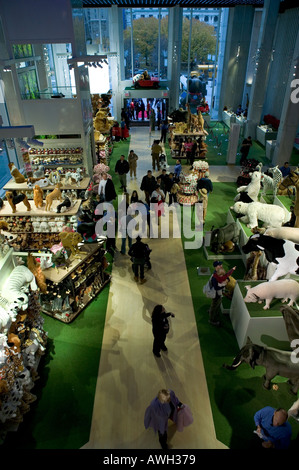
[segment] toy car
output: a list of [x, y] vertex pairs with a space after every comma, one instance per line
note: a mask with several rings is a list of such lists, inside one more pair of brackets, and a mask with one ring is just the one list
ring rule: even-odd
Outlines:
[[134, 85], [135, 89], [144, 88], [153, 88], [157, 89], [159, 86], [159, 78], [155, 77], [153, 77], [149, 79], [143, 79], [141, 75], [139, 74], [133, 78], [133, 87]]

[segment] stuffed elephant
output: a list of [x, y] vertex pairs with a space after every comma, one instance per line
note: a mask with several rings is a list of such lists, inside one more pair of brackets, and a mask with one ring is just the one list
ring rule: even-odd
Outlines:
[[266, 368], [266, 373], [263, 378], [264, 380], [263, 387], [266, 389], [270, 389], [270, 381], [277, 375], [288, 378], [291, 385], [291, 392], [297, 394], [299, 387], [299, 361], [294, 359], [294, 351], [282, 351], [277, 349], [264, 347], [252, 343], [249, 337], [247, 339], [247, 343], [240, 351], [233, 361], [232, 365], [230, 366], [224, 364], [224, 367], [229, 370], [236, 370], [244, 361], [254, 369], [255, 366], [262, 366]]

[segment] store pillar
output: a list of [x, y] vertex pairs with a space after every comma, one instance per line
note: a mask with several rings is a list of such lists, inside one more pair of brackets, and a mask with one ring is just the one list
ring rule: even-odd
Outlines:
[[169, 99], [169, 108], [168, 112], [171, 112], [179, 107], [180, 81], [181, 54], [182, 34], [182, 10], [179, 6], [175, 6], [169, 10], [169, 23], [168, 46], [168, 72], [169, 88], [171, 92]]
[[258, 45], [256, 53], [256, 63], [252, 83], [248, 113], [248, 119], [245, 130], [245, 136], [251, 136], [254, 140], [256, 137], [256, 127], [260, 124], [262, 116], [263, 108], [268, 81], [268, 74], [274, 39], [280, 4], [280, 0], [265, 0], [264, 5], [261, 22], [261, 26], [259, 34]]

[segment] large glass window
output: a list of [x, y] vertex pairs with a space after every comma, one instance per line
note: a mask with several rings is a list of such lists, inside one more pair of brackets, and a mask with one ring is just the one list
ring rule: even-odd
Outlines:
[[13, 45], [13, 49], [21, 96], [22, 99], [35, 99], [56, 97], [59, 96], [67, 98], [72, 98], [76, 93], [74, 78], [70, 70], [67, 60], [72, 57], [71, 44], [68, 43], [64, 44], [36, 44], [32, 45], [28, 44], [20, 44]]
[[181, 88], [180, 105], [184, 107], [188, 102], [193, 113], [196, 113], [196, 108], [204, 96], [210, 105], [211, 102], [212, 88], [212, 77], [216, 58], [215, 56], [217, 35], [216, 33], [217, 25], [214, 24], [214, 14], [217, 9], [211, 9], [211, 15], [204, 15], [196, 9], [189, 9], [185, 8], [183, 12], [182, 44], [181, 57]]
[[160, 79], [167, 79], [168, 28], [168, 8], [154, 8], [148, 9], [144, 8], [141, 13], [140, 9], [123, 9], [123, 32], [124, 54], [124, 78], [129, 79], [137, 74], [147, 70], [151, 76], [160, 76]]
[[109, 8], [84, 8], [84, 14], [85, 30], [87, 46], [87, 54], [89, 55], [106, 53], [110, 51], [109, 30]]

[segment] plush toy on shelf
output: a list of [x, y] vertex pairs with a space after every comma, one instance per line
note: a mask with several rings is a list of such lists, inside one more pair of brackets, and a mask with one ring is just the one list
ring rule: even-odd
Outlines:
[[43, 207], [43, 191], [40, 187], [39, 185], [35, 185], [33, 190], [34, 194], [33, 200], [34, 200], [35, 207], [38, 209]]
[[36, 178], [43, 178], [45, 175], [45, 170], [43, 165], [39, 165], [38, 169], [33, 172], [33, 177]]
[[251, 179], [250, 183], [246, 186], [247, 185], [240, 186], [236, 189], [238, 193], [234, 200], [235, 202], [239, 201], [246, 202], [256, 202], [258, 199], [258, 197], [261, 185], [261, 176], [262, 176], [260, 171], [255, 171], [252, 173], [248, 173], [251, 178]]
[[71, 200], [67, 197], [65, 197], [62, 203], [59, 204], [56, 209], [57, 213], [61, 213], [63, 209], [64, 211], [70, 209], [72, 205]]
[[15, 191], [6, 191], [6, 195], [5, 193], [6, 198], [12, 209], [12, 212], [15, 213], [16, 211], [16, 205], [20, 203], [21, 202], [23, 202], [27, 209], [27, 211], [30, 211], [31, 210], [31, 206], [25, 193], [16, 194], [18, 193]]
[[32, 272], [35, 277], [36, 281], [36, 283], [41, 292], [46, 293], [47, 289], [46, 279], [43, 273], [40, 265], [33, 256], [29, 253], [27, 259], [27, 265], [28, 269]]
[[16, 184], [21, 184], [25, 182], [26, 182], [26, 180], [25, 176], [21, 174], [19, 170], [15, 167], [14, 163], [11, 162], [8, 164], [12, 178]]
[[70, 250], [72, 255], [75, 257], [79, 257], [83, 254], [78, 247], [78, 244], [83, 242], [83, 239], [81, 235], [77, 232], [61, 232], [59, 235], [60, 238], [63, 246], [65, 250]]
[[52, 204], [54, 199], [59, 199], [57, 200], [61, 201], [61, 189], [60, 189], [62, 185], [61, 183], [57, 183], [54, 190], [47, 195], [46, 198], [46, 205], [45, 209], [46, 211], [50, 211]]

